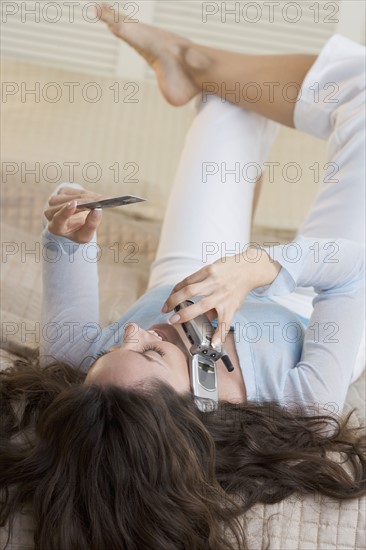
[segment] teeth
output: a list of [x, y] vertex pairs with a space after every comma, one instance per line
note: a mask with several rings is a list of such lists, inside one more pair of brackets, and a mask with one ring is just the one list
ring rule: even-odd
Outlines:
[[146, 331], [156, 336], [161, 340], [162, 340], [162, 337], [157, 334], [154, 330], [150, 330]]

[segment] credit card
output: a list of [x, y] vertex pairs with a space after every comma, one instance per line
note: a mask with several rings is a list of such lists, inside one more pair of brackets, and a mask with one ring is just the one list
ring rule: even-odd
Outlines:
[[90, 202], [84, 203], [81, 201], [77, 201], [77, 208], [93, 209], [98, 208], [109, 208], [131, 204], [138, 202], [146, 201], [146, 199], [131, 195], [117, 197], [101, 200]]

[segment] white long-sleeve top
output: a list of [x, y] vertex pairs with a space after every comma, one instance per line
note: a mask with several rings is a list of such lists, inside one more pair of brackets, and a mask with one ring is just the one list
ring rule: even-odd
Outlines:
[[[364, 246], [347, 239], [325, 239], [307, 238], [299, 235], [293, 243], [264, 248], [274, 261], [278, 261], [282, 266], [278, 275], [271, 285], [255, 288], [242, 303], [233, 320], [236, 346], [249, 401], [275, 400], [285, 404], [303, 403], [325, 407], [341, 413], [364, 329], [365, 305], [365, 273]], [[64, 237], [54, 236], [46, 227], [42, 234], [44, 250], [43, 259], [43, 297], [41, 319], [41, 363], [43, 367], [54, 360], [65, 361], [86, 372], [94, 361], [97, 353], [121, 342], [126, 324], [133, 321], [146, 330], [155, 323], [165, 323], [171, 314], [162, 314], [160, 309], [174, 286], [167, 285], [147, 291], [115, 324], [104, 327], [99, 326], [98, 274], [96, 241], [80, 245]], [[311, 317], [308, 321], [283, 306], [272, 301], [271, 297], [291, 293], [296, 287], [313, 287], [316, 293]]]

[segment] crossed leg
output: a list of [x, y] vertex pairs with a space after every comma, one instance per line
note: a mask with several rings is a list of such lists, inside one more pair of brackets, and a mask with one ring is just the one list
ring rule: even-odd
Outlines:
[[[349, 239], [365, 245], [366, 226], [365, 219], [365, 153], [366, 149], [365, 102], [365, 48], [339, 36], [334, 36], [327, 43], [321, 54], [303, 83], [301, 99], [298, 104], [294, 116], [295, 126], [299, 129], [321, 138], [327, 138], [327, 169], [319, 188], [318, 193], [298, 233], [307, 236], [333, 239], [339, 237]], [[354, 367], [352, 382], [356, 379], [365, 368], [365, 330]], [[334, 102], [327, 102], [328, 91], [318, 98], [314, 94], [314, 82], [318, 85], [320, 90], [328, 90], [330, 85], [338, 91]], [[307, 300], [312, 300], [310, 295]]]
[[[250, 239], [250, 212], [252, 208], [254, 185], [242, 178], [238, 184], [224, 174], [222, 167], [232, 170], [238, 161], [241, 169], [253, 163], [262, 166], [275, 135], [275, 125], [256, 113], [222, 102], [217, 98], [210, 98], [208, 104], [202, 108], [189, 132], [168, 206], [158, 253], [151, 272], [149, 287], [176, 281], [197, 270], [207, 261], [211, 262], [224, 255], [240, 252]], [[324, 176], [315, 199], [298, 233], [307, 236], [333, 239], [341, 237], [365, 244], [365, 115], [364, 48], [336, 35], [330, 39], [302, 83], [301, 96], [294, 113], [294, 123], [297, 128], [315, 136], [328, 139], [327, 162], [328, 172]], [[299, 290], [290, 296], [273, 298], [278, 302], [310, 318], [314, 293], [308, 290], [302, 294]], [[331, 83], [339, 90], [335, 102], [326, 102], [328, 92], [317, 98], [313, 88], [315, 81], [321, 90], [326, 91]], [[354, 369], [353, 379], [357, 378], [365, 367], [365, 339], [364, 335]], [[204, 179], [207, 160], [218, 170]], [[336, 173], [329, 178], [329, 168]]]
[[[115, 14], [106, 6], [102, 11], [102, 16], [113, 32], [141, 53], [155, 70], [161, 91], [169, 102], [176, 105], [184, 104], [205, 88], [205, 82], [216, 85], [215, 94], [220, 95], [223, 89], [232, 89], [234, 84], [244, 85], [254, 81], [262, 89], [266, 89], [266, 83], [274, 82], [278, 85], [270, 99], [264, 94], [257, 102], [241, 96], [236, 107], [212, 97], [201, 109], [189, 133], [169, 202], [157, 257], [152, 267], [149, 287], [170, 282], [200, 268], [207, 258], [204, 247], [211, 243], [210, 262], [227, 253], [235, 253], [237, 244], [241, 245], [249, 242], [250, 212], [253, 199], [253, 185], [243, 185], [243, 178], [237, 186], [224, 182], [222, 170], [203, 179], [203, 163], [214, 163], [220, 167], [226, 163], [263, 163], [274, 134], [262, 116], [299, 129], [328, 140], [328, 160], [336, 169], [336, 181], [323, 180], [316, 198], [299, 232], [307, 236], [336, 238], [341, 237], [365, 243], [365, 162], [364, 93], [365, 87], [363, 47], [339, 36], [330, 39], [318, 58], [309, 55], [251, 56], [218, 50], [198, 45], [178, 36], [144, 24], [129, 26], [114, 20]], [[280, 91], [289, 83], [301, 88], [302, 95], [299, 101], [288, 101]], [[327, 101], [329, 85], [335, 85], [339, 92], [337, 98]], [[358, 364], [365, 365], [363, 344], [361, 344]], [[308, 295], [303, 302], [310, 307], [312, 296]], [[314, 85], [319, 91], [319, 99], [314, 92]]]

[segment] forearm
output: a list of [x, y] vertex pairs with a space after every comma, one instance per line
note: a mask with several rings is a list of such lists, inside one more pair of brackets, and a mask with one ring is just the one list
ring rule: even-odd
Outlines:
[[317, 58], [313, 55], [247, 55], [210, 48], [195, 44], [188, 49], [185, 56], [188, 69], [197, 86], [202, 91], [203, 97], [214, 94], [218, 95], [227, 100], [275, 121], [294, 128], [294, 112], [300, 89], [306, 75]]
[[94, 240], [86, 244], [78, 244], [68, 239], [56, 236], [45, 229], [42, 235], [44, 252], [43, 257], [43, 285], [41, 315], [41, 328], [40, 359], [43, 366], [54, 360], [66, 361], [78, 367], [88, 354], [92, 354], [97, 343], [95, 339], [100, 333], [99, 324], [99, 306], [97, 260], [97, 246]]
[[334, 413], [341, 413], [364, 331], [365, 309], [365, 289], [361, 287], [351, 290], [346, 284], [345, 287], [319, 293], [313, 300], [313, 311], [305, 332], [301, 356], [295, 368], [290, 369], [284, 388], [284, 393], [287, 398], [296, 395], [298, 402], [302, 401], [312, 404], [326, 404], [334, 409]]

